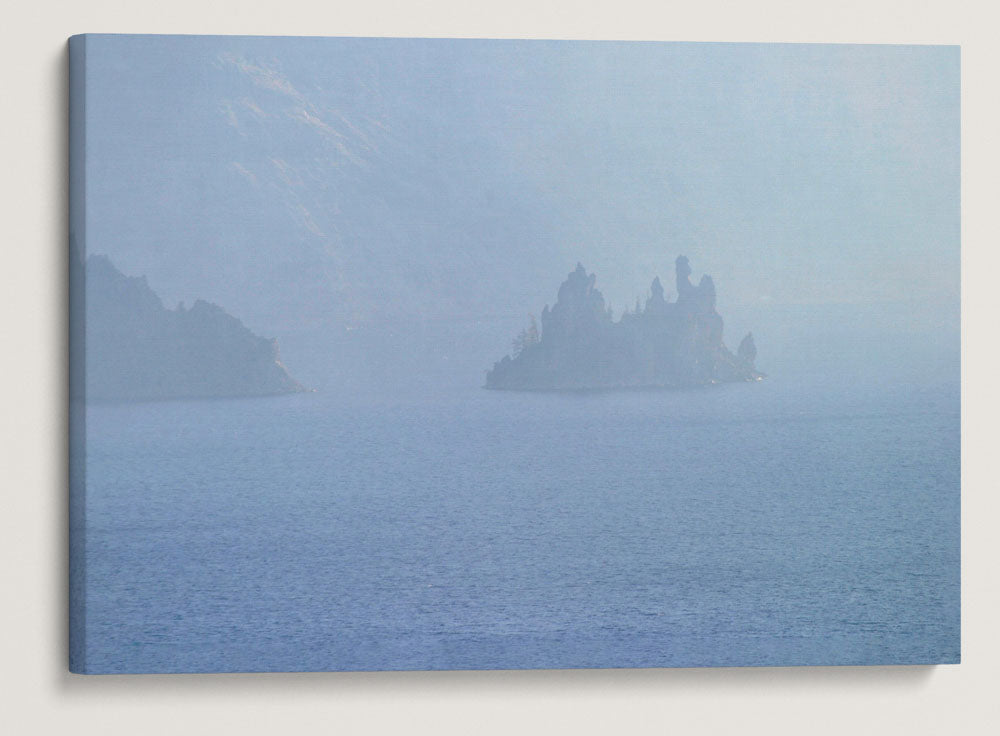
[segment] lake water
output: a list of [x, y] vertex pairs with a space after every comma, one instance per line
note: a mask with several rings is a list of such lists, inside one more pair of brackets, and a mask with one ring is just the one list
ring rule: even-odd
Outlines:
[[[286, 364], [318, 393], [262, 399], [90, 406], [87, 411], [85, 621], [78, 621], [87, 672], [245, 671], [928, 663], [959, 661], [959, 379], [957, 315], [947, 315], [941, 325], [855, 310], [841, 313], [812, 309], [762, 310], [740, 316], [754, 331], [767, 381], [690, 390], [549, 394], [481, 390], [484, 370], [503, 353], [518, 325], [511, 320], [354, 333], [323, 342], [311, 334], [282, 340]], [[741, 336], [726, 326], [730, 345]]]

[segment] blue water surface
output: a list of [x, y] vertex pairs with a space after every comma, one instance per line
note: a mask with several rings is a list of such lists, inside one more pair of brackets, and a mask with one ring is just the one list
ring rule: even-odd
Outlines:
[[84, 670], [91, 672], [160, 672], [943, 663], [959, 661], [959, 396], [957, 331], [935, 340], [894, 332], [824, 334], [800, 319], [799, 328], [756, 331], [766, 382], [680, 390], [573, 393], [508, 393], [482, 390], [483, 371], [513, 333], [511, 325], [460, 325], [434, 332], [345, 336], [323, 364], [301, 348], [301, 370], [321, 391], [275, 398], [91, 406], [87, 409]]

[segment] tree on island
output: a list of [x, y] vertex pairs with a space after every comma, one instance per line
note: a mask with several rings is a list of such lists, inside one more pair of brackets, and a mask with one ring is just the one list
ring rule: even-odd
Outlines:
[[536, 320], [534, 315], [529, 315], [530, 323], [528, 327], [522, 330], [512, 342], [513, 357], [518, 357], [524, 350], [540, 341], [540, 336]]

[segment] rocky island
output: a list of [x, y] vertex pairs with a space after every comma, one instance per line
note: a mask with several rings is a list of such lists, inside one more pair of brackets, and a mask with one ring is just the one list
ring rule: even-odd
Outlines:
[[755, 368], [756, 349], [752, 334], [746, 334], [734, 355], [723, 343], [723, 318], [717, 313], [715, 286], [710, 276], [704, 276], [696, 287], [690, 282], [691, 269], [687, 258], [682, 255], [675, 260], [677, 301], [668, 302], [658, 277], [652, 281], [651, 294], [644, 306], [638, 303], [634, 312], [627, 312], [616, 322], [600, 291], [595, 288], [596, 277], [579, 264], [560, 287], [556, 304], [542, 311], [540, 333], [534, 321], [514, 342], [514, 352], [496, 363], [486, 376], [486, 388], [514, 390], [566, 390], [694, 386], [714, 383], [760, 380], [764, 375]]
[[257, 336], [240, 321], [216, 305], [198, 299], [191, 308], [167, 309], [143, 277], [128, 277], [118, 270], [106, 256], [92, 256], [73, 266], [83, 270], [83, 295], [85, 319], [82, 324], [86, 399], [115, 401], [260, 396], [299, 392], [307, 390], [288, 374], [280, 359], [276, 341]]

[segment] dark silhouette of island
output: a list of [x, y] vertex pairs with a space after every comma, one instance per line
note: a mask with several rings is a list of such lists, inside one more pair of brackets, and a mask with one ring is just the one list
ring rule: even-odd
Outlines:
[[579, 264], [560, 287], [557, 301], [551, 311], [547, 304], [541, 315], [541, 333], [534, 322], [515, 339], [513, 354], [503, 357], [486, 376], [486, 388], [516, 390], [565, 390], [694, 386], [714, 383], [760, 380], [764, 375], [755, 369], [756, 347], [751, 333], [744, 337], [734, 355], [723, 343], [723, 320], [716, 310], [715, 286], [710, 276], [704, 276], [696, 287], [690, 280], [691, 269], [686, 256], [676, 258], [677, 301], [668, 302], [658, 276], [651, 284], [651, 294], [644, 307], [638, 301], [634, 312], [626, 312], [616, 323], [600, 291], [595, 288], [596, 277]]
[[280, 361], [276, 340], [259, 337], [217, 305], [199, 299], [189, 310], [181, 303], [175, 310], [167, 309], [143, 277], [129, 277], [120, 272], [106, 256], [92, 256], [76, 267], [83, 268], [85, 281], [85, 315], [83, 343], [86, 356], [85, 379], [86, 399], [115, 401], [266, 396], [307, 390], [290, 376]]

